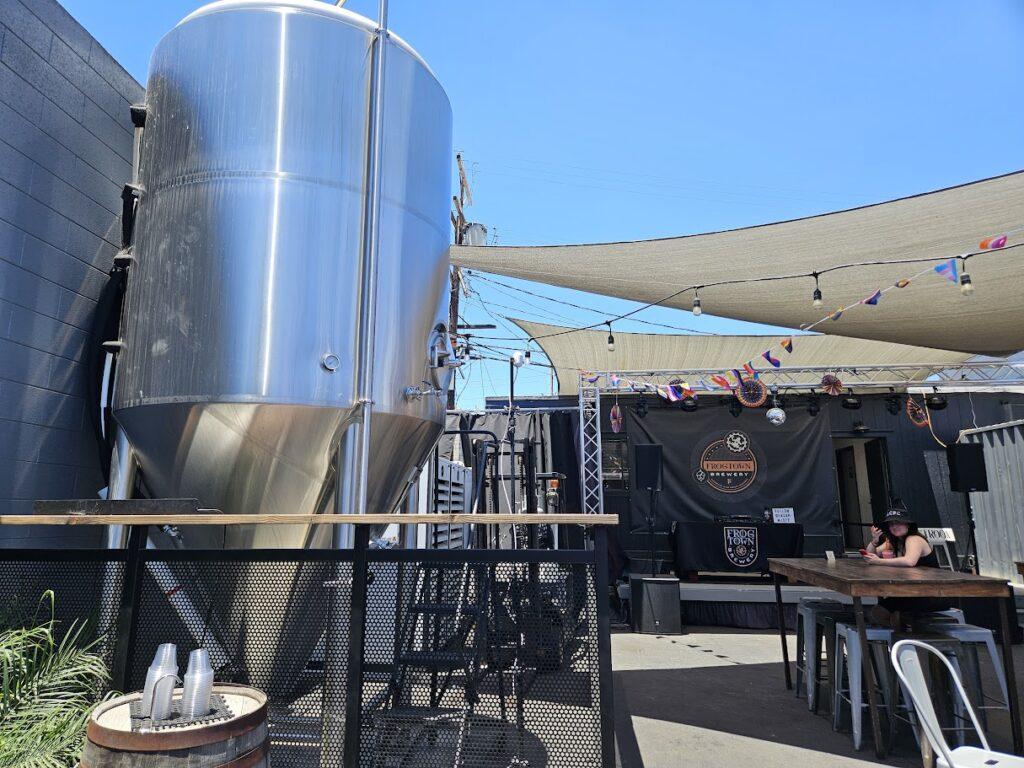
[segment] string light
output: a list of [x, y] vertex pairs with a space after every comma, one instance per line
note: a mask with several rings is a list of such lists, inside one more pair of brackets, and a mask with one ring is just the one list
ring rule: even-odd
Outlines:
[[815, 272], [813, 275], [815, 282], [815, 287], [812, 294], [812, 306], [815, 308], [821, 308], [823, 305], [822, 294], [819, 283], [819, 273]]
[[609, 331], [607, 339], [607, 348], [609, 352], [614, 352], [615, 348], [615, 341], [614, 337], [612, 333], [612, 329], [611, 322], [607, 322], [608, 330]]
[[962, 264], [960, 280], [960, 292], [963, 296], [968, 297], [972, 296], [975, 290], [970, 276], [966, 271], [966, 258], [962, 258], [961, 261]]
[[702, 313], [702, 309], [701, 300], [698, 293], [699, 289], [695, 289], [695, 295], [693, 300], [692, 309], [692, 314], [695, 316], [700, 316]]

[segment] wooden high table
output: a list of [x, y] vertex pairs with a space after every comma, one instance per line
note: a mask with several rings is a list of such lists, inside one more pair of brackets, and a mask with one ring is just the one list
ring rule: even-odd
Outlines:
[[[876, 690], [877, 683], [866, 636], [866, 628], [862, 597], [921, 597], [1000, 598], [1013, 597], [1012, 589], [1006, 580], [927, 567], [909, 568], [873, 565], [860, 559], [849, 558], [834, 560], [803, 558], [770, 558], [768, 567], [774, 578], [780, 637], [782, 644], [786, 686], [792, 688], [781, 591], [783, 578], [788, 578], [791, 582], [823, 587], [851, 597], [861, 646], [864, 678], [867, 682], [868, 704], [876, 754], [881, 759], [888, 752], [884, 743]], [[999, 599], [1000, 637], [1005, 675], [1008, 682], [1010, 719], [1014, 753], [1024, 754], [1018, 696], [1013, 664], [1007, 599]]]

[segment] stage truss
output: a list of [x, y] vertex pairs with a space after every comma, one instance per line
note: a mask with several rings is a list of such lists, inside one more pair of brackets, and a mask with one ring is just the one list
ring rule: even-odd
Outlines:
[[[809, 393], [820, 389], [821, 378], [827, 374], [838, 377], [844, 386], [859, 392], [876, 390], [885, 391], [994, 389], [1024, 386], [1024, 364], [1000, 360], [984, 362], [969, 362], [956, 365], [945, 364], [902, 366], [898, 365], [791, 367], [760, 369], [757, 376], [768, 386], [784, 390], [804, 390]], [[712, 375], [722, 375], [721, 369], [678, 369], [669, 370], [581, 372], [579, 382], [580, 463], [582, 512], [586, 514], [603, 514], [603, 490], [600, 394], [656, 394], [657, 386], [684, 383], [695, 389], [702, 379], [706, 384]], [[731, 395], [731, 389], [713, 388], [709, 390], [697, 389], [700, 395]], [[611, 376], [617, 376], [617, 385], [612, 385]]]

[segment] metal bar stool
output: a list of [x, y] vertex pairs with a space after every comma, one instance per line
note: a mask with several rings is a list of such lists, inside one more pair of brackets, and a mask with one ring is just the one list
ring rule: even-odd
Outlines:
[[795, 663], [796, 674], [795, 693], [797, 697], [806, 695], [809, 711], [816, 708], [817, 680], [820, 674], [820, 664], [823, 634], [819, 629], [821, 617], [828, 615], [840, 615], [849, 613], [849, 609], [837, 600], [818, 598], [802, 598], [798, 606], [796, 634], [797, 645]]

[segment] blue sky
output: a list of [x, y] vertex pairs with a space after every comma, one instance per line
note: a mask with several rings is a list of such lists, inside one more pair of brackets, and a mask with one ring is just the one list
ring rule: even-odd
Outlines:
[[[1024, 102], [1020, 98], [1024, 49], [1016, 43], [1024, 29], [1024, 4], [1014, 0], [924, 1], [653, 2], [637, 3], [574, 0], [514, 2], [391, 0], [391, 26], [424, 56], [448, 91], [454, 110], [454, 142], [470, 169], [476, 204], [467, 214], [488, 226], [500, 244], [543, 244], [655, 238], [736, 227], [809, 215], [921, 192], [1024, 168]], [[201, 3], [182, 0], [63, 0], [65, 7], [142, 83], [151, 50], [162, 34]], [[478, 297], [464, 303], [468, 322], [490, 322], [481, 300], [497, 315], [515, 315], [562, 324], [589, 324], [636, 305], [502, 278], [504, 282], [599, 310], [585, 312], [474, 280]], [[476, 362], [460, 383], [460, 407], [480, 407], [484, 394], [507, 394], [507, 366], [500, 362]], [[655, 308], [640, 315], [648, 320], [718, 332], [759, 332], [760, 326]], [[523, 369], [516, 392], [547, 393], [550, 384], [546, 369]], [[373, 16], [376, 2], [349, 0], [345, 7]], [[619, 330], [651, 331], [648, 327], [621, 322]]]

